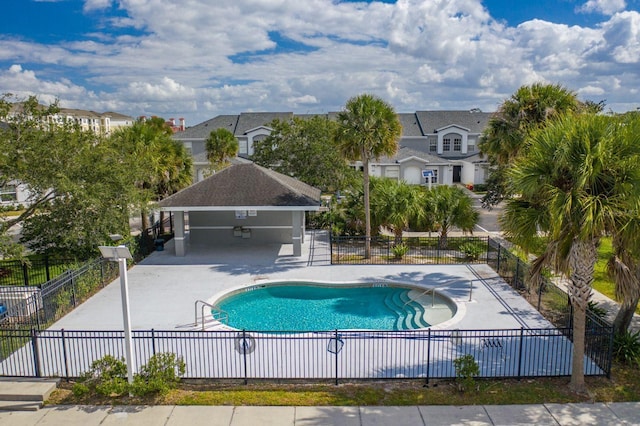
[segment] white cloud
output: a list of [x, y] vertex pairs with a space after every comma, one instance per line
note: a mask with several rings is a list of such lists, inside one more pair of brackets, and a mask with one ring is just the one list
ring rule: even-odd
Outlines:
[[112, 6], [113, 0], [85, 0], [85, 2], [83, 8], [84, 11], [87, 12], [98, 10], [106, 9]]
[[[93, 28], [82, 38], [60, 44], [42, 44], [0, 37], [0, 92], [25, 92], [57, 97], [79, 108], [119, 111], [131, 115], [185, 116], [192, 125], [218, 114], [263, 110], [322, 112], [339, 110], [350, 96], [368, 91], [386, 98], [399, 111], [442, 108], [492, 110], [521, 85], [541, 81], [563, 84], [585, 96], [599, 96], [616, 105], [638, 104], [631, 89], [640, 86], [636, 65], [640, 60], [640, 15], [636, 12], [619, 12], [591, 28], [532, 20], [513, 28], [494, 20], [479, 0], [398, 0], [397, 4], [337, 2], [333, 0], [180, 0], [119, 0], [119, 15], [111, 17], [112, 0], [86, 0], [84, 10], [102, 14], [114, 27], [126, 29], [126, 35], [116, 35]], [[610, 10], [614, 2], [598, 2], [600, 10]], [[10, 79], [14, 63], [19, 67]]]
[[589, 0], [578, 9], [579, 12], [588, 13], [600, 13], [606, 15], [612, 15], [625, 9], [626, 5], [626, 0]]

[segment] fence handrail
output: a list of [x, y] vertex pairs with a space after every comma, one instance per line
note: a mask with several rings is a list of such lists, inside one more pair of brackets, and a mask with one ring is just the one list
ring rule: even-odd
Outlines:
[[[432, 293], [432, 307], [434, 306], [434, 302], [435, 290], [439, 288], [451, 285], [457, 283], [459, 283], [464, 280], [451, 280], [444, 283], [439, 284], [430, 288], [426, 290], [415, 298], [409, 296], [409, 300], [402, 306], [406, 306], [409, 303], [417, 301], [418, 298], [428, 294], [428, 293]], [[473, 280], [468, 280], [469, 284], [469, 301], [473, 300], [472, 299], [472, 288], [473, 282], [480, 281], [486, 281], [483, 279], [471, 279]]]

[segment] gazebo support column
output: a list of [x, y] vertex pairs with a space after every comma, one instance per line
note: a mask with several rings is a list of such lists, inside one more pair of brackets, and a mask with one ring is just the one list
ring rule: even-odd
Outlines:
[[302, 238], [303, 216], [303, 211], [292, 211], [292, 232], [293, 254], [294, 256], [298, 257], [302, 255]]
[[173, 216], [174, 218], [174, 229], [175, 255], [180, 257], [184, 257], [186, 253], [185, 228], [184, 215], [184, 211], [176, 211]]

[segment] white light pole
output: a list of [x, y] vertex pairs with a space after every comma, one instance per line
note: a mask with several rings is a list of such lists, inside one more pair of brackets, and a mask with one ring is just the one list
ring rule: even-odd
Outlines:
[[117, 261], [119, 264], [119, 269], [121, 288], [121, 292], [123, 319], [125, 339], [125, 354], [127, 369], [128, 383], [133, 384], [134, 359], [132, 355], [132, 339], [129, 304], [129, 299], [127, 275], [127, 259], [132, 259], [132, 255], [127, 247], [121, 245], [116, 247], [110, 246], [99, 246], [102, 257], [111, 261]]

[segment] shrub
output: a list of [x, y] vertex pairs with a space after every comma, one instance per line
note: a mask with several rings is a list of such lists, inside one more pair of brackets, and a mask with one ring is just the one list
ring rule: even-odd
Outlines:
[[464, 253], [467, 259], [473, 261], [478, 260], [481, 254], [483, 254], [486, 250], [486, 244], [482, 242], [467, 242], [460, 245], [460, 251]]
[[640, 365], [640, 331], [632, 333], [627, 330], [623, 333], [617, 334], [614, 338], [614, 355], [617, 360], [627, 364], [636, 364]]
[[480, 369], [472, 354], [468, 354], [454, 360], [453, 362], [456, 373], [456, 380], [458, 384], [458, 389], [462, 392], [472, 390], [475, 386], [475, 380], [474, 378], [480, 374]]
[[409, 248], [406, 244], [402, 243], [398, 244], [397, 244], [392, 247], [392, 251], [394, 255], [394, 258], [399, 260], [403, 258], [406, 254], [408, 252]]
[[83, 395], [93, 390], [100, 395], [109, 397], [112, 396], [119, 396], [128, 391], [127, 372], [127, 367], [123, 360], [119, 360], [109, 354], [95, 361], [91, 365], [90, 370], [83, 374], [78, 383], [74, 384], [73, 391], [74, 395]]
[[606, 308], [599, 306], [597, 302], [589, 301], [588, 304], [588, 311], [590, 312], [597, 317], [601, 319], [607, 318], [606, 317], [608, 312]]
[[151, 357], [146, 365], [142, 366], [139, 373], [134, 378], [132, 393], [138, 396], [142, 396], [154, 393], [165, 394], [171, 389], [175, 388], [186, 371], [186, 366], [182, 358], [178, 358], [174, 353], [159, 353]]

